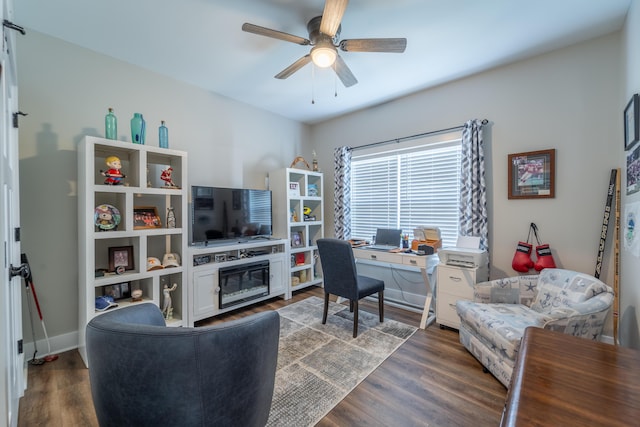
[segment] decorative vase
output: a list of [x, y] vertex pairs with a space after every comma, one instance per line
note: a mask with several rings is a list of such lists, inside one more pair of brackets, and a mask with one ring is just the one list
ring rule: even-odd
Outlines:
[[105, 135], [106, 139], [115, 140], [117, 139], [117, 119], [113, 112], [113, 108], [108, 108], [108, 113], [105, 117]]
[[168, 135], [168, 129], [165, 125], [165, 121], [161, 121], [161, 125], [159, 128], [159, 147], [162, 148], [169, 148]]
[[138, 144], [145, 144], [146, 124], [144, 119], [141, 113], [134, 113], [134, 115], [130, 122], [131, 126], [132, 142]]

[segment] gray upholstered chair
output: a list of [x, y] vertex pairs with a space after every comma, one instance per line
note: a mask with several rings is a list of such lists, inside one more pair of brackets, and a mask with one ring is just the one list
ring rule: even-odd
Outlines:
[[357, 337], [358, 329], [358, 300], [378, 292], [379, 315], [380, 323], [384, 320], [384, 281], [357, 274], [354, 255], [350, 243], [343, 240], [326, 238], [318, 239], [317, 243], [323, 272], [325, 298], [322, 324], [326, 323], [328, 311], [329, 299], [330, 294], [345, 298], [350, 301], [350, 311], [354, 313], [353, 338]]
[[190, 328], [166, 327], [161, 311], [153, 303], [141, 303], [101, 314], [90, 321], [86, 328], [87, 350], [92, 396], [99, 424], [105, 426], [264, 426], [268, 420], [274, 387], [279, 335], [279, 314], [273, 311], [259, 313], [240, 319], [206, 327]]
[[[614, 297], [612, 288], [592, 276], [574, 271], [555, 268], [546, 268], [538, 275], [526, 275], [494, 280], [474, 285], [474, 301], [457, 300], [456, 309], [461, 321], [459, 338], [464, 347], [482, 363], [486, 370], [490, 372], [508, 388], [517, 356], [526, 327], [538, 327], [588, 339], [599, 340]], [[553, 351], [548, 356], [553, 359]]]

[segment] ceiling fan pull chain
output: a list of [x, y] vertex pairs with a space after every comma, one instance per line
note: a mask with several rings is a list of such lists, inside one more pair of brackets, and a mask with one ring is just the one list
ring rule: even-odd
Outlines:
[[[338, 85], [337, 84], [337, 75], [338, 74], [334, 73], [334, 97], [338, 98], [336, 97], [338, 96], [337, 89]], [[334, 69], [335, 71], [335, 66]]]
[[313, 63], [311, 67], [312, 81], [312, 97], [311, 104], [315, 104], [315, 66]]

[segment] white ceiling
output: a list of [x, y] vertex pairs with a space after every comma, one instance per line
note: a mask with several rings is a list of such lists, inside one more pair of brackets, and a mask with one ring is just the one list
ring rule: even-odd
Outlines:
[[272, 77], [309, 51], [308, 47], [243, 32], [240, 27], [247, 22], [308, 38], [306, 23], [323, 12], [324, 0], [120, 0], [98, 1], [76, 0], [15, 0], [15, 22], [28, 30], [35, 30], [301, 122], [314, 123], [352, 111], [367, 107], [500, 65], [612, 32], [622, 28], [631, 0], [351, 0], [343, 17], [341, 39], [377, 37], [407, 37], [407, 49], [403, 54], [342, 52], [342, 56], [359, 81], [355, 86], [345, 89], [330, 69], [316, 69], [314, 74], [310, 64], [284, 81]]

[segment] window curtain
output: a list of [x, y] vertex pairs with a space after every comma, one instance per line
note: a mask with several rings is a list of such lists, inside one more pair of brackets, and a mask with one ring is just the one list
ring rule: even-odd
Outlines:
[[482, 121], [475, 119], [465, 123], [462, 133], [461, 156], [461, 185], [459, 225], [459, 232], [461, 236], [480, 236], [480, 249], [489, 250], [488, 233], [488, 219], [486, 201], [485, 166], [484, 162], [483, 129]]
[[349, 239], [351, 235], [350, 195], [351, 179], [351, 148], [345, 146], [334, 149], [334, 198], [335, 202], [334, 209], [334, 227], [335, 237], [339, 239]]

